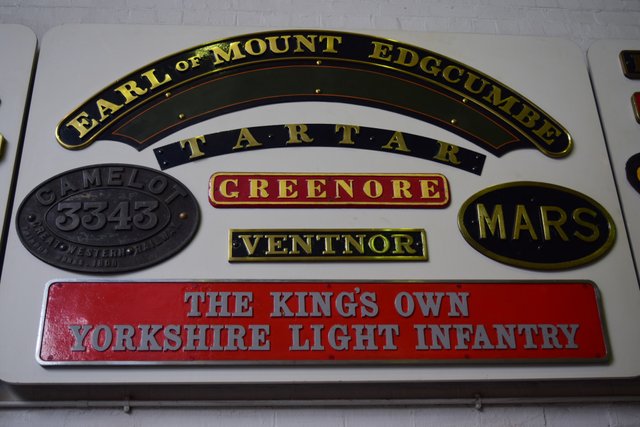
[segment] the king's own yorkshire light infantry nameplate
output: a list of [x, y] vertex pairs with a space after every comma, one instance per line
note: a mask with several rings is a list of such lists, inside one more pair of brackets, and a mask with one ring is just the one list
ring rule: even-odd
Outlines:
[[395, 41], [359, 34], [318, 30], [308, 31], [282, 30], [228, 38], [182, 51], [153, 63], [126, 76], [104, 89], [72, 112], [59, 123], [56, 134], [60, 144], [69, 149], [83, 148], [98, 139], [109, 139], [121, 141], [141, 150], [177, 130], [209, 118], [251, 107], [297, 101], [329, 101], [375, 107], [417, 118], [447, 129], [498, 156], [516, 148], [534, 147], [551, 157], [565, 156], [571, 150], [572, 138], [560, 124], [527, 98], [480, 71], [433, 51]]
[[345, 174], [275, 173], [234, 173], [218, 172], [211, 177], [209, 189], [209, 200], [214, 207], [327, 207], [406, 208], [445, 208], [450, 200], [448, 182], [442, 174]]
[[428, 256], [426, 233], [423, 229], [313, 229], [297, 230], [291, 229], [252, 230], [230, 230], [229, 235], [229, 262], [274, 261], [426, 261]]
[[458, 218], [459, 227], [465, 239], [476, 249], [495, 260], [519, 267], [545, 270], [575, 267], [595, 260], [607, 253], [615, 240], [616, 228], [608, 212], [597, 202], [583, 194], [555, 185], [536, 182], [514, 182], [488, 188], [471, 196], [461, 207]]
[[25, 199], [19, 208], [16, 223], [18, 234], [24, 245], [33, 255], [48, 263], [60, 268], [74, 271], [97, 273], [115, 273], [140, 269], [157, 263], [173, 255], [189, 243], [197, 228], [199, 221], [198, 205], [189, 189], [170, 176], [144, 167], [122, 164], [97, 164], [76, 169], [57, 175], [35, 188]]
[[47, 365], [188, 364], [326, 363], [355, 362], [373, 364], [404, 362], [418, 364], [437, 363], [604, 363], [609, 359], [608, 344], [604, 332], [597, 288], [591, 282], [453, 282], [157, 282], [76, 282], [54, 281], [47, 287], [36, 357], [40, 364]]

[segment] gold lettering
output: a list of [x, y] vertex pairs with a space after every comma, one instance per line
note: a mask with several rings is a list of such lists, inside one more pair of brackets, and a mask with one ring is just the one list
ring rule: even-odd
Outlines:
[[[312, 241], [313, 235], [306, 235], [302, 236], [298, 235], [289, 235], [288, 238], [292, 239], [291, 243], [291, 247], [290, 254], [300, 254], [298, 247], [302, 248], [303, 251], [307, 254], [312, 254]], [[301, 238], [304, 237], [304, 240]]]
[[[274, 53], [280, 54], [285, 53], [289, 50], [289, 43], [290, 35], [284, 35], [282, 36], [273, 36], [264, 38], [269, 42], [269, 50]], [[277, 40], [284, 40], [284, 46], [282, 49], [277, 47]]]
[[316, 241], [324, 240], [324, 248], [322, 252], [323, 255], [332, 255], [336, 253], [333, 247], [333, 240], [340, 238], [340, 234], [319, 234], [315, 236]]
[[[489, 82], [483, 79], [481, 79], [476, 75], [472, 73], [467, 71], [467, 77], [465, 82], [464, 87], [468, 92], [475, 94], [479, 94], [483, 92]], [[479, 80], [481, 83], [479, 88], [474, 88], [474, 84]]]
[[104, 121], [107, 118], [113, 113], [114, 113], [120, 109], [122, 105], [112, 103], [103, 99], [99, 99], [96, 101], [96, 105], [100, 114], [100, 122]]
[[[382, 234], [378, 234], [373, 236], [368, 240], [368, 245], [370, 249], [374, 252], [378, 254], [382, 254], [387, 252], [389, 250], [390, 244], [389, 240], [383, 235]], [[378, 249], [376, 246], [376, 240], [381, 240], [382, 244], [382, 249]]]
[[394, 240], [394, 247], [393, 254], [402, 254], [406, 253], [411, 254], [415, 254], [417, 251], [414, 249], [412, 247], [414, 240], [412, 236], [407, 234], [392, 234], [391, 236]]
[[[141, 76], [145, 78], [151, 84], [150, 89], [153, 90], [162, 85], [166, 84], [172, 80], [171, 76], [167, 73], [163, 76], [163, 80], [161, 83], [155, 75], [155, 68], [141, 74]], [[197, 65], [194, 65], [194, 58], [198, 57], [192, 57], [188, 60], [190, 60], [194, 68], [200, 64], [198, 62]]]
[[[221, 195], [226, 198], [238, 198], [239, 192], [237, 191], [238, 181], [237, 179], [225, 179], [220, 183], [219, 190]], [[236, 190], [229, 192], [228, 188], [229, 184], [233, 184], [234, 185]]]
[[[419, 66], [421, 70], [430, 75], [437, 76], [440, 72], [442, 68], [439, 68], [441, 64], [441, 60], [437, 58], [430, 56], [426, 56], [420, 60]], [[436, 65], [430, 65], [430, 63], [434, 63]]]
[[138, 98], [138, 97], [147, 93], [148, 89], [140, 88], [135, 81], [131, 80], [116, 88], [114, 90], [120, 93], [125, 99], [125, 104], [128, 104]]
[[[234, 61], [238, 59], [247, 58], [240, 50], [240, 42], [236, 41], [228, 44], [227, 43], [213, 44], [210, 48], [215, 58], [214, 65], [218, 65], [224, 62]], [[225, 51], [224, 49], [228, 49]]]
[[[254, 38], [249, 40], [245, 43], [244, 48], [246, 52], [253, 56], [257, 56], [261, 55], [265, 53], [267, 48], [267, 44], [261, 39]], [[254, 43], [257, 43], [257, 48], [258, 49], [254, 48]]]
[[376, 41], [372, 41], [373, 48], [373, 52], [368, 56], [369, 58], [381, 60], [390, 62], [392, 59], [388, 51], [393, 49], [393, 45]]
[[[555, 206], [540, 206], [540, 212], [542, 223], [543, 230], [544, 234], [544, 240], [551, 240], [551, 228], [554, 228], [563, 241], [569, 241], [568, 237], [562, 229], [562, 225], [566, 222], [567, 216], [565, 212], [562, 208]], [[559, 214], [558, 218], [553, 220], [549, 218], [549, 213], [552, 212]]]
[[409, 199], [413, 197], [410, 191], [411, 183], [406, 180], [398, 180], [394, 179], [390, 181], [392, 182], [393, 194], [392, 199], [399, 199], [404, 198]]
[[540, 137], [544, 142], [550, 145], [554, 142], [555, 137], [562, 135], [562, 132], [555, 126], [546, 119], [544, 119], [542, 125], [536, 130], [532, 132]]
[[304, 124], [289, 124], [284, 126], [289, 130], [289, 139], [285, 144], [290, 144], [306, 142], [307, 143], [313, 142], [314, 139], [307, 134], [308, 130], [308, 126]]
[[511, 96], [505, 99], [502, 99], [502, 90], [496, 86], [491, 86], [491, 92], [482, 98], [485, 100], [492, 103], [494, 107], [499, 107], [503, 111], [511, 115], [511, 110], [518, 101], [515, 97]]
[[397, 130], [392, 136], [388, 143], [380, 148], [385, 149], [401, 151], [406, 152], [411, 152], [411, 150], [407, 148], [404, 138], [403, 134]]
[[441, 141], [437, 141], [439, 148], [437, 154], [432, 158], [443, 162], [458, 165], [462, 162], [458, 160], [456, 155], [460, 148], [457, 146]]
[[298, 197], [298, 191], [293, 189], [293, 185], [297, 186], [298, 182], [296, 179], [278, 179], [279, 189], [278, 198], [294, 198]]
[[382, 186], [377, 180], [367, 180], [363, 186], [363, 190], [366, 195], [371, 198], [377, 198], [381, 197], [383, 191]]
[[303, 46], [307, 51], [312, 52], [316, 52], [315, 41], [317, 35], [310, 35], [306, 36], [302, 35], [294, 35], [297, 44], [294, 53], [304, 52]]
[[317, 179], [313, 178], [307, 180], [307, 198], [327, 198], [327, 193], [321, 187], [327, 184], [325, 179]]
[[326, 40], [326, 46], [323, 50], [323, 53], [337, 53], [336, 46], [336, 44], [341, 44], [342, 42], [342, 37], [340, 36], [322, 35], [319, 38], [320, 42], [322, 42]]
[[335, 125], [335, 134], [342, 130], [342, 139], [337, 143], [339, 144], [348, 145], [352, 145], [356, 143], [352, 140], [353, 131], [355, 134], [359, 134], [360, 130], [360, 126], [344, 125]]
[[581, 215], [586, 214], [590, 216], [595, 219], [598, 213], [588, 208], [578, 208], [573, 211], [572, 216], [573, 220], [579, 225], [587, 228], [593, 232], [589, 235], [585, 235], [579, 231], [575, 231], [573, 234], [578, 238], [583, 241], [588, 242], [594, 242], [599, 238], [600, 234], [599, 227], [598, 229], [597, 225], [582, 218]]
[[[461, 81], [461, 77], [464, 73], [465, 71], [461, 68], [456, 66], [450, 65], [446, 67], [445, 67], [442, 74], [445, 80], [451, 83], [457, 83]], [[457, 75], [456, 77], [452, 77], [451, 75], [453, 71], [457, 71]]]
[[[239, 237], [241, 238], [244, 244], [247, 251], [248, 255], [253, 255], [255, 252], [257, 248], [258, 244], [261, 239], [262, 236], [258, 235], [240, 235]], [[253, 243], [251, 242], [251, 238], [255, 239], [254, 240]]]
[[502, 240], [506, 239], [505, 221], [504, 220], [503, 208], [501, 204], [495, 206], [491, 216], [488, 213], [486, 207], [481, 202], [476, 205], [477, 216], [479, 229], [479, 235], [481, 239], [487, 238], [486, 226], [488, 226], [491, 235], [495, 235], [497, 227], [499, 232], [499, 238]]
[[526, 230], [530, 235], [533, 240], [538, 240], [538, 238], [525, 206], [519, 203], [516, 207], [513, 235], [513, 240], [519, 240], [521, 231]]
[[[237, 142], [232, 149], [235, 150], [251, 147], [258, 147], [263, 144], [259, 143], [251, 133], [248, 128], [242, 128], [240, 130]], [[246, 142], [246, 146], [242, 144]]]
[[358, 234], [354, 236], [350, 235], [341, 235], [344, 240], [344, 253], [349, 255], [353, 253], [352, 246], [356, 251], [356, 252], [360, 254], [364, 254], [364, 240], [365, 234]]
[[515, 119], [528, 128], [532, 128], [535, 127], [536, 121], [540, 118], [540, 114], [539, 114], [527, 105], [523, 103], [523, 107], [521, 111], [518, 115], [514, 116]]
[[189, 159], [199, 158], [206, 154], [202, 151], [201, 152], [200, 144], [206, 144], [206, 140], [204, 136], [198, 136], [194, 137], [179, 141], [180, 147], [184, 150], [188, 146], [190, 150], [191, 154], [190, 153]]
[[436, 179], [420, 179], [421, 195], [421, 199], [430, 199], [435, 197], [440, 198], [441, 196], [441, 189], [439, 185], [439, 181]]
[[341, 198], [340, 192], [340, 188], [341, 188], [347, 193], [350, 198], [354, 197], [353, 183], [353, 179], [348, 179], [348, 183], [343, 179], [336, 179], [335, 184], [336, 184], [335, 191], [335, 196], [336, 200]]
[[249, 181], [250, 189], [249, 194], [249, 198], [261, 198], [265, 199], [269, 197], [267, 190], [268, 185], [268, 181], [264, 179], [250, 178]]
[[[409, 67], [413, 67], [418, 64], [419, 60], [419, 56], [416, 52], [402, 47], [398, 47], [398, 52], [399, 50], [398, 56], [394, 63], [404, 66]], [[406, 57], [409, 56], [409, 58]]]
[[267, 248], [266, 255], [284, 255], [288, 253], [287, 248], [282, 248], [283, 240], [288, 237], [285, 235], [267, 235]]
[[100, 123], [91, 117], [91, 120], [86, 119], [89, 117], [88, 113], [83, 111], [76, 116], [64, 126], [68, 127], [72, 127], [78, 131], [80, 139], [82, 138], [91, 130], [96, 127]]

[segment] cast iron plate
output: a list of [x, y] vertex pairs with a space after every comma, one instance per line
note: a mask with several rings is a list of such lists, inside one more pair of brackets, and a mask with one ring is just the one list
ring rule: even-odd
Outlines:
[[18, 234], [24, 246], [34, 255], [47, 263], [66, 270], [95, 273], [116, 273], [141, 269], [169, 258], [185, 247], [195, 234], [199, 221], [199, 211], [197, 202], [189, 189], [172, 177], [164, 173], [136, 165], [116, 164], [98, 164], [70, 170], [55, 176], [36, 187], [24, 200], [18, 210], [16, 221]]

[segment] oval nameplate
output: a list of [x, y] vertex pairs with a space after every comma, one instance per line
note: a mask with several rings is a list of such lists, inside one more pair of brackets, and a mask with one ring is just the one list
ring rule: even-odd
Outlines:
[[625, 166], [626, 176], [628, 181], [635, 190], [640, 193], [640, 153], [637, 153], [629, 158]]
[[150, 266], [170, 257], [186, 246], [195, 233], [199, 222], [199, 212], [197, 202], [189, 189], [167, 174], [140, 166], [120, 164], [101, 164], [87, 166], [62, 173], [46, 181], [34, 189], [25, 199], [18, 210], [16, 221], [19, 236], [23, 244], [31, 253], [45, 262], [63, 269], [81, 272], [100, 273], [114, 273], [136, 270]]
[[537, 182], [513, 182], [487, 188], [471, 196], [462, 206], [458, 215], [458, 227], [468, 243], [483, 254], [497, 261], [518, 267], [542, 270], [550, 270], [570, 268], [588, 263], [604, 255], [611, 247], [615, 239], [615, 226], [610, 215], [600, 204], [583, 194], [557, 185]]

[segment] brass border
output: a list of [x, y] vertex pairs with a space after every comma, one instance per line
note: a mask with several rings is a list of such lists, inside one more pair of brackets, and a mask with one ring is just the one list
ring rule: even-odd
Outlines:
[[[600, 204], [590, 197], [574, 190], [554, 184], [531, 181], [517, 181], [492, 186], [475, 193], [466, 200], [461, 206], [459, 211], [457, 220], [459, 229], [465, 240], [475, 249], [487, 257], [499, 262], [509, 265], [522, 268], [537, 270], [555, 270], [568, 269], [587, 264], [599, 258], [608, 252], [611, 248], [616, 238], [616, 228], [613, 219], [606, 209]], [[550, 188], [571, 194], [589, 202], [601, 212], [608, 222], [610, 232], [607, 241], [596, 251], [585, 257], [573, 261], [569, 261], [554, 263], [538, 263], [520, 260], [506, 256], [494, 253], [478, 243], [469, 233], [463, 220], [462, 215], [473, 202], [483, 195], [500, 189], [526, 185], [544, 188]]]
[[[631, 97], [631, 102], [634, 115], [636, 122], [640, 123], [640, 105], [638, 105], [640, 102], [640, 92], [634, 92]], [[636, 97], [638, 98], [638, 102], [636, 101]]]
[[[228, 262], [232, 263], [273, 262], [291, 262], [295, 263], [312, 261], [321, 262], [393, 262], [428, 261], [428, 245], [426, 233], [425, 229], [413, 228], [358, 228], [348, 229], [344, 228], [340, 229], [332, 228], [291, 228], [287, 229], [279, 228], [257, 229], [246, 229], [230, 229], [228, 233]], [[232, 256], [232, 249], [233, 245], [232, 236], [233, 232], [266, 232], [287, 233], [297, 231], [312, 233], [337, 233], [346, 232], [350, 233], [359, 232], [407, 232], [420, 233], [421, 239], [422, 253], [417, 255], [397, 256], [392, 257], [386, 256], [355, 256], [351, 257], [333, 256], [309, 256], [293, 257], [289, 258], [285, 257], [243, 257], [241, 258]]]
[[[406, 208], [446, 208], [450, 203], [450, 187], [447, 179], [443, 174], [437, 173], [325, 173], [319, 172], [315, 173], [303, 172], [258, 172], [254, 173], [250, 172], [216, 172], [209, 178], [208, 192], [210, 204], [215, 208], [219, 206], [240, 208], [245, 207], [277, 207], [282, 206], [286, 207], [290, 205], [329, 208], [335, 207], [336, 208], [354, 206], [376, 207], [370, 205], [378, 205], [383, 207]], [[417, 177], [439, 177], [443, 179], [444, 200], [441, 202], [429, 202], [406, 204], [398, 203], [369, 201], [365, 202], [352, 201], [338, 202], [324, 202], [320, 201], [316, 202], [304, 201], [278, 202], [238, 202], [232, 203], [224, 201], [216, 201], [213, 186], [213, 182], [214, 178], [223, 174], [229, 174], [243, 176], [252, 176], [256, 177], [267, 176], [288, 176], [292, 175], [297, 176], [342, 176], [346, 177], [355, 176], [368, 176], [372, 177], [383, 176], [387, 177], [391, 176], [404, 177], [402, 176]]]
[[[487, 77], [520, 97], [522, 101], [527, 103], [546, 115], [567, 137], [567, 148], [561, 152], [556, 153], [547, 151], [545, 147], [539, 144], [527, 135], [523, 133], [522, 135], [545, 155], [554, 158], [563, 157], [569, 154], [573, 145], [573, 139], [568, 130], [542, 109], [517, 91], [486, 74], [474, 68], [440, 53], [429, 50], [425, 48], [393, 39], [353, 32], [317, 29], [306, 29], [293, 28], [284, 30], [274, 30], [238, 35], [205, 43], [170, 54], [137, 69], [112, 83], [87, 99], [91, 99], [101, 94], [107, 89], [132, 76], [158, 63], [188, 52], [200, 50], [212, 45], [229, 43], [240, 38], [246, 38], [276, 33], [284, 31], [291, 32], [310, 32], [335, 35], [347, 35], [367, 38], [374, 40], [396, 43], [437, 54], [441, 58], [458, 65], [462, 65], [468, 70], [478, 74], [482, 77]], [[133, 109], [123, 113], [113, 115], [114, 119], [81, 144], [72, 146], [64, 143], [59, 136], [59, 129], [71, 114], [87, 103], [86, 100], [73, 109], [58, 124], [55, 129], [55, 136], [60, 145], [67, 149], [73, 150], [84, 148], [94, 142], [105, 130], [110, 128], [119, 118], [125, 115], [156, 98], [165, 94], [189, 82], [210, 74], [240, 67], [268, 62], [286, 60], [291, 58], [280, 58], [282, 59], [248, 61], [238, 65], [231, 65], [186, 79], [177, 84], [169, 86], [141, 101]], [[470, 101], [499, 120], [519, 129], [512, 121], [505, 119], [497, 113], [467, 95], [456, 90], [435, 80], [388, 65], [380, 64], [373, 62], [366, 62], [371, 66], [389, 69], [429, 82], [459, 96], [464, 103]], [[298, 60], [306, 60], [317, 61], [327, 58], [316, 56], [302, 56], [294, 58]], [[331, 57], [331, 61], [359, 63], [364, 62]]]

